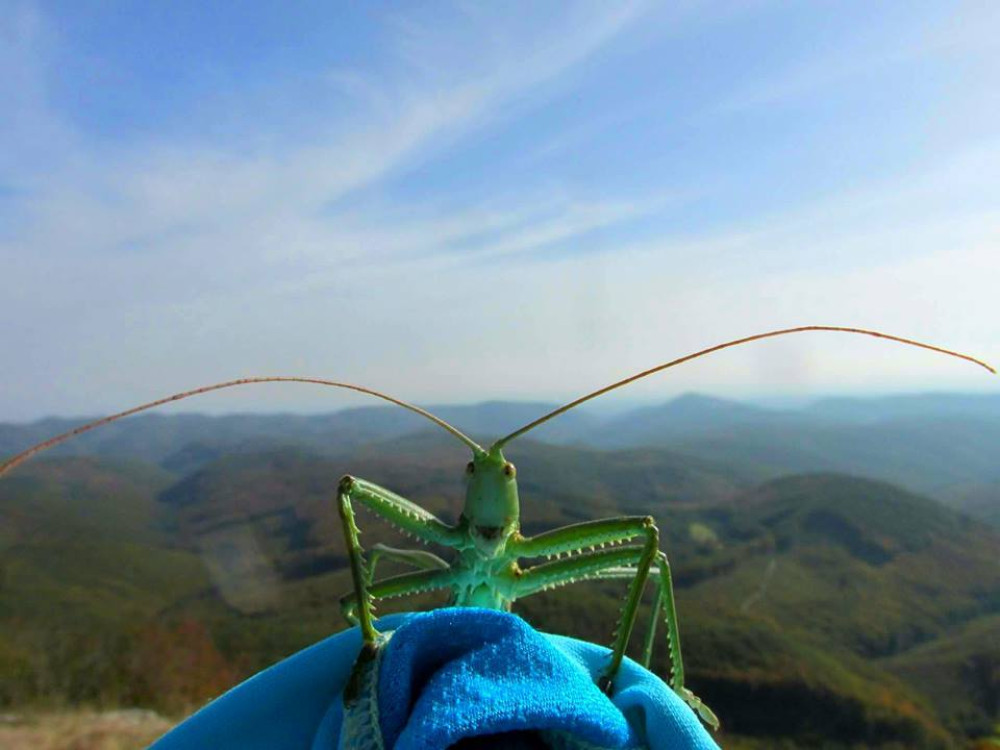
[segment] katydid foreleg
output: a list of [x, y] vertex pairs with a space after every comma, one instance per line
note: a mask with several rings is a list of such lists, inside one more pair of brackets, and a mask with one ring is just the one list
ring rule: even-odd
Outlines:
[[367, 571], [352, 504], [352, 498], [394, 526], [424, 542], [453, 545], [457, 542], [458, 532], [429, 512], [417, 505], [373, 483], [347, 476], [341, 479], [338, 489], [338, 509], [342, 523], [351, 571], [356, 607], [351, 610], [343, 610], [348, 621], [359, 625], [366, 649], [374, 648], [378, 636], [373, 623], [373, 596], [368, 586], [372, 576]]
[[448, 547], [456, 547], [462, 540], [462, 534], [456, 527], [450, 526], [417, 504], [374, 483], [347, 475], [342, 478], [339, 485], [339, 494], [357, 502], [403, 532], [412, 536], [424, 543], [433, 543]]
[[636, 573], [629, 588], [613, 637], [611, 658], [599, 681], [602, 690], [609, 691], [619, 668], [633, 628], [643, 588], [657, 550], [658, 535], [654, 525], [643, 547], [623, 547], [593, 552], [586, 552], [566, 559], [540, 565], [524, 570], [514, 589], [515, 596], [519, 598], [552, 588], [579, 581], [598, 577], [603, 570], [624, 565], [636, 565]]
[[516, 557], [548, 557], [580, 553], [596, 547], [628, 541], [647, 534], [647, 529], [655, 524], [651, 516], [628, 516], [579, 523], [559, 528], [530, 537], [523, 537], [512, 540], [507, 548]]
[[[450, 568], [418, 571], [386, 579], [370, 586], [363, 585], [359, 588], [355, 576], [355, 592], [341, 598], [341, 609], [348, 622], [364, 622], [365, 615], [371, 622], [372, 608], [371, 604], [374, 599], [399, 597], [447, 588], [453, 585], [454, 572]], [[349, 706], [356, 701], [365, 678], [365, 674], [369, 672], [378, 652], [380, 642], [378, 633], [372, 628], [372, 636], [369, 640], [362, 627], [362, 647], [353, 667], [344, 690], [344, 704]], [[355, 551], [360, 552], [360, 547], [354, 547]], [[358, 615], [359, 611], [367, 614]]]
[[[684, 672], [669, 563], [664, 552], [654, 549], [656, 567], [642, 574], [648, 545], [641, 547], [630, 546], [584, 553], [562, 560], [533, 567], [524, 571], [515, 588], [515, 596], [521, 597], [585, 580], [632, 580], [628, 597], [622, 613], [615, 644], [619, 644], [626, 625], [629, 632], [636, 619], [638, 599], [643, 587], [636, 584], [641, 579], [644, 584], [647, 577], [653, 578], [658, 583], [653, 605], [653, 620], [650, 625], [651, 632], [655, 633], [655, 624], [661, 612], [667, 628], [671, 673], [669, 683], [672, 689], [710, 725], [717, 728], [719, 724], [717, 717], [697, 696], [684, 686]], [[645, 640], [643, 652], [644, 665], [648, 667], [652, 650], [652, 633]], [[615, 672], [622, 659], [617, 651], [613, 651], [612, 660], [605, 674], [613, 678], [612, 664]], [[627, 644], [627, 635], [621, 649]]]
[[[614, 636], [612, 659], [602, 679], [602, 688], [608, 689], [620, 665], [633, 628], [639, 600], [650, 568], [659, 546], [659, 533], [652, 517], [640, 516], [595, 521], [572, 525], [514, 542], [512, 551], [517, 555], [532, 556], [559, 556], [564, 553], [572, 555], [609, 543], [622, 542], [645, 536], [645, 542]], [[520, 584], [532, 588], [532, 581], [559, 574], [560, 566], [540, 565], [525, 572]], [[613, 556], [597, 554], [591, 557], [585, 554], [572, 557], [567, 562], [586, 558], [585, 566], [589, 568]], [[636, 563], [634, 557], [627, 557], [629, 563]], [[559, 580], [556, 585], [569, 581]]]

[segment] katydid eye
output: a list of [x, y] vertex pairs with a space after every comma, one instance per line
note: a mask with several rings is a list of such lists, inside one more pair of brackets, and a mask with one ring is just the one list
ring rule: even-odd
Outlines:
[[516, 468], [511, 462], [506, 462], [503, 468], [503, 472], [506, 477], [510, 478], [514, 478], [516, 475]]
[[475, 471], [475, 467], [474, 462], [470, 461], [467, 465], [465, 470], [467, 475], [472, 475]]

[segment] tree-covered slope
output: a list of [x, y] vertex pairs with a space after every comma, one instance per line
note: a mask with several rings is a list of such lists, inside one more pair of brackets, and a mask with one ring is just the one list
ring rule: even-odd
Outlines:
[[[929, 500], [886, 484], [833, 475], [814, 475], [778, 479], [747, 494], [727, 514], [719, 516], [719, 534], [724, 538], [744, 538], [743, 549], [752, 551], [723, 575], [706, 580], [682, 595], [682, 605], [696, 595], [693, 651], [704, 653], [703, 638], [711, 641], [710, 653], [726, 654], [726, 659], [704, 662], [709, 682], [705, 692], [750, 698], [731, 718], [745, 717], [744, 731], [773, 731], [771, 720], [796, 704], [789, 693], [810, 704], [801, 708], [808, 717], [826, 705], [824, 721], [799, 721], [802, 741], [836, 727], [842, 741], [871, 745], [897, 735], [907, 746], [934, 745], [947, 733], [961, 735], [985, 732], [996, 719], [996, 704], [974, 700], [967, 690], [962, 713], [940, 701], [939, 686], [920, 679], [915, 672], [889, 668], [889, 661], [906, 663], [905, 654], [992, 622], [1000, 608], [1000, 535]], [[701, 673], [696, 661], [693, 678]]]
[[[833, 474], [800, 475], [759, 483], [752, 472], [653, 448], [610, 452], [526, 442], [514, 445], [526, 533], [582, 520], [628, 513], [651, 513], [657, 518], [674, 572], [689, 682], [724, 719], [726, 746], [853, 747], [959, 747], [966, 737], [986, 733], [997, 718], [996, 619], [1000, 614], [1000, 535], [934, 501], [888, 484]], [[218, 455], [180, 476], [149, 465], [68, 458], [26, 464], [0, 483], [0, 662], [6, 666], [0, 701], [39, 699], [110, 700], [157, 705], [171, 695], [200, 695], [177, 677], [164, 686], [136, 685], [135, 664], [194, 645], [191, 673], [229, 675], [247, 674], [342, 627], [335, 601], [350, 585], [333, 501], [337, 480], [345, 471], [381, 483], [452, 521], [460, 506], [465, 449], [444, 436], [424, 435], [355, 448], [339, 457], [289, 447]], [[540, 628], [607, 642], [624, 593], [621, 585], [589, 583], [523, 600], [515, 608]], [[382, 541], [410, 546], [368, 513], [360, 514], [364, 544]], [[435, 602], [395, 602], [382, 611]], [[656, 667], [667, 672], [661, 643]], [[118, 685], [102, 693], [100, 681]]]

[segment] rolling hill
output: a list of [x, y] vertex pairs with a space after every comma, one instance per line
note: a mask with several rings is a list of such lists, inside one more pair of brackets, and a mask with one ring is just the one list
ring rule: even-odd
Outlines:
[[[970, 737], [989, 735], [1000, 711], [1000, 532], [933, 499], [889, 483], [831, 472], [782, 475], [773, 465], [692, 456], [660, 445], [610, 450], [527, 441], [511, 444], [508, 456], [517, 463], [526, 534], [585, 519], [648, 512], [657, 517], [678, 585], [678, 605], [690, 685], [724, 718], [726, 747], [963, 747]], [[379, 482], [452, 521], [460, 508], [465, 449], [439, 432], [399, 433], [380, 440], [344, 440], [336, 450], [262, 432], [233, 449], [195, 430], [191, 441], [163, 440], [152, 461], [66, 456], [25, 464], [0, 484], [0, 705], [54, 702], [180, 707], [204, 699], [230, 682], [341, 628], [336, 597], [349, 589], [342, 538], [332, 503], [336, 480], [347, 472]], [[624, 593], [611, 582], [569, 588], [519, 602], [516, 610], [541, 628], [606, 642]], [[155, 686], [142, 680], [136, 666], [169, 657], [198, 679], [176, 674]], [[368, 514], [361, 515], [364, 542], [406, 543]], [[800, 429], [801, 416], [778, 416], [772, 429]], [[683, 410], [705, 406], [690, 398]], [[733, 419], [723, 433], [740, 432]], [[657, 669], [666, 672], [661, 646]], [[396, 601], [384, 611], [412, 605]]]
[[[531, 441], [604, 450], [659, 449], [683, 455], [689, 461], [709, 460], [760, 480], [795, 473], [830, 471], [882, 479], [945, 502], [989, 522], [996, 522], [996, 487], [1000, 480], [1000, 465], [994, 459], [1000, 449], [1000, 397], [989, 395], [933, 394], [876, 398], [826, 399], [797, 408], [773, 409], [689, 393], [664, 404], [635, 409], [608, 418], [583, 409], [570, 412], [532, 432]], [[131, 458], [153, 463], [185, 475], [223, 455], [288, 446], [334, 458], [354, 456], [362, 445], [418, 453], [431, 425], [415, 415], [395, 407], [369, 406], [314, 416], [284, 415], [143, 415], [115, 423], [57, 448], [55, 455], [93, 455], [116, 459]], [[465, 406], [430, 406], [433, 412], [487, 442], [541, 415], [555, 405], [542, 403], [490, 402]], [[0, 424], [0, 454], [13, 453], [83, 421], [50, 419], [24, 425]]]

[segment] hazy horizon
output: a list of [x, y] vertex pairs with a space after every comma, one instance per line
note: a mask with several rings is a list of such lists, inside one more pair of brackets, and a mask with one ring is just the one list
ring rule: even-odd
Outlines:
[[[923, 391], [873, 392], [831, 392], [805, 395], [785, 394], [732, 395], [705, 391], [687, 391], [642, 399], [599, 398], [578, 407], [578, 411], [600, 418], [624, 415], [632, 411], [663, 406], [685, 398], [695, 397], [776, 411], [793, 411], [807, 409], [822, 402], [842, 399], [853, 400], [911, 399], [930, 398], [1000, 398], [1000, 393], [988, 391]], [[226, 417], [320, 417], [369, 407], [391, 410], [400, 408], [374, 398], [362, 398], [355, 403], [316, 409], [285, 409], [249, 408], [237, 410], [198, 408], [196, 400], [186, 405], [182, 402], [152, 409], [138, 415]], [[536, 399], [501, 399], [463, 401], [413, 402], [418, 406], [432, 411], [443, 408], [473, 408], [494, 405], [537, 405], [543, 408], [552, 408], [568, 401]], [[81, 412], [73, 414], [47, 414], [29, 419], [8, 419], [0, 416], [0, 424], [25, 425], [53, 419], [58, 420], [96, 419], [106, 415], [92, 412]]]

